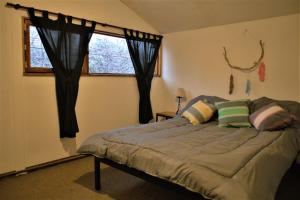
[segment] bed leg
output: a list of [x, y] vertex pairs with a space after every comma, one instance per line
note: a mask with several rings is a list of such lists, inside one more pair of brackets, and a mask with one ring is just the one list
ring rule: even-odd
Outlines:
[[100, 158], [96, 157], [94, 157], [94, 174], [95, 178], [94, 176], [95, 180], [95, 190], [99, 191], [100, 189], [101, 191], [101, 182], [100, 167]]

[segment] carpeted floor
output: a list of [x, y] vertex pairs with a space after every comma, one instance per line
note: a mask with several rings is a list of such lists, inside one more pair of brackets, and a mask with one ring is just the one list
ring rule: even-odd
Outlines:
[[[188, 192], [181, 192], [169, 190], [164, 188], [147, 182], [107, 166], [103, 165], [101, 173], [102, 177], [102, 188], [101, 192], [94, 191], [93, 172], [93, 157], [88, 157], [35, 171], [25, 175], [14, 177], [8, 177], [0, 179], [0, 199], [3, 200], [56, 200], [64, 199], [71, 200], [142, 200], [192, 200], [197, 198]], [[277, 193], [276, 200], [300, 200], [300, 166], [293, 166], [284, 178]]]

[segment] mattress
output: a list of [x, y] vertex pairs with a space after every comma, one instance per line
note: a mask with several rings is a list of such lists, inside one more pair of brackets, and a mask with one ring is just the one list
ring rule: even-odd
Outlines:
[[107, 158], [121, 164], [143, 171], [148, 174], [182, 186], [192, 191], [200, 193], [205, 197], [209, 199], [226, 199], [233, 200], [237, 199], [250, 200], [265, 200], [274, 199], [277, 188], [283, 176], [295, 159], [299, 149], [299, 129], [293, 128], [289, 128], [281, 131], [265, 132], [259, 132], [253, 128], [222, 128], [217, 126], [216, 122], [212, 122], [195, 126], [190, 124], [186, 119], [178, 117], [173, 119], [149, 124], [129, 127], [97, 134], [93, 135], [83, 142], [78, 151], [83, 154], [91, 154], [100, 157]]

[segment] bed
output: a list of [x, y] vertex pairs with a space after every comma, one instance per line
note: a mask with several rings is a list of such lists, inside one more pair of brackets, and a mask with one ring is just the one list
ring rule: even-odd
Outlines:
[[[90, 154], [95, 156], [96, 189], [100, 189], [100, 176], [99, 165], [101, 161], [124, 170], [146, 177], [180, 186], [188, 190], [199, 194], [208, 199], [241, 199], [245, 200], [256, 199], [274, 199], [277, 188], [284, 174], [295, 160], [300, 147], [300, 131], [298, 122], [291, 127], [278, 131], [258, 131], [253, 128], [236, 128], [218, 127], [215, 118], [206, 124], [192, 125], [187, 119], [179, 116], [169, 120], [143, 125], [129, 127], [96, 134], [88, 138], [77, 151], [82, 154]], [[289, 101], [276, 101], [290, 112], [300, 117], [300, 103]], [[252, 102], [250, 110], [255, 110], [267, 103], [276, 100], [261, 98]], [[187, 106], [200, 99], [207, 99], [212, 102], [224, 100], [218, 97], [200, 96], [191, 101]]]

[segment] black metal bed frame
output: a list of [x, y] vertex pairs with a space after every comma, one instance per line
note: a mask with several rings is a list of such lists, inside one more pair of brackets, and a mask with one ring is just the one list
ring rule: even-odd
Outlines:
[[101, 162], [115, 168], [127, 173], [135, 176], [142, 179], [155, 184], [160, 185], [166, 188], [174, 190], [180, 192], [186, 192], [193, 197], [200, 199], [205, 199], [201, 194], [194, 192], [188, 190], [182, 186], [172, 183], [160, 178], [153, 176], [150, 175], [144, 172], [127, 166], [122, 164], [120, 164], [106, 158], [101, 158], [94, 156], [94, 170], [95, 186], [95, 190], [100, 191], [101, 189], [101, 179], [100, 164]]

